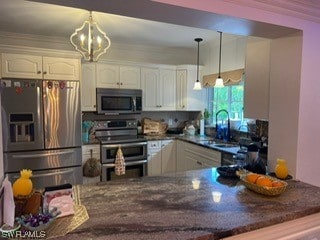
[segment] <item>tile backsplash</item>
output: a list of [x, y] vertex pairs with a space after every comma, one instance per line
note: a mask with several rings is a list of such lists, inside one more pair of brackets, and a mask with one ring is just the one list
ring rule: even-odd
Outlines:
[[107, 116], [105, 115], [99, 115], [92, 112], [84, 112], [82, 116], [82, 120], [85, 121], [104, 121], [118, 119], [135, 119], [141, 122], [142, 118], [150, 118], [150, 119], [159, 121], [167, 123], [169, 128], [174, 128], [183, 125], [186, 121], [190, 121], [195, 120], [198, 118], [200, 112], [198, 111], [145, 111], [140, 114], [136, 114], [116, 115]]

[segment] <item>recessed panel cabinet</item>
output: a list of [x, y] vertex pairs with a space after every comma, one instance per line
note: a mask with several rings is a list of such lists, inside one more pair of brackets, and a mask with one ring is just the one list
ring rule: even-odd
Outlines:
[[86, 64], [82, 64], [82, 70], [81, 91], [81, 110], [84, 111], [96, 111], [96, 64], [92, 63], [84, 63]]
[[142, 67], [141, 70], [141, 86], [143, 90], [143, 111], [153, 111], [155, 110], [160, 111], [176, 110], [176, 70], [172, 69], [152, 68]]
[[148, 174], [149, 176], [153, 176], [160, 175], [165, 173], [176, 172], [176, 141], [174, 140], [159, 140], [155, 141], [148, 141]]
[[136, 89], [140, 89], [140, 67], [132, 66], [123, 66], [108, 64], [104, 64], [100, 63], [102, 64], [97, 64], [97, 87], [102, 88], [115, 88]]
[[180, 66], [177, 68], [176, 75], [177, 80], [176, 81], [177, 85], [176, 86], [176, 110], [191, 111], [202, 111], [205, 106], [205, 89], [200, 90], [193, 90], [194, 83], [197, 75], [196, 66], [190, 65], [186, 65], [184, 66]]
[[177, 171], [184, 171], [197, 169], [217, 167], [221, 166], [221, 152], [217, 151], [213, 149], [206, 148], [198, 145], [178, 140], [177, 143]]
[[35, 79], [58, 80], [80, 80], [80, 59], [64, 58], [52, 57], [21, 54], [2, 53], [2, 78], [22, 78]]

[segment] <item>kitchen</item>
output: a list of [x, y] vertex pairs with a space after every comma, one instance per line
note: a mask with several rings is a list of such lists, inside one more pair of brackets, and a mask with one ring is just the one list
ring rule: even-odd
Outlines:
[[[293, 171], [293, 172], [297, 171], [296, 177], [307, 182], [312, 183], [316, 185], [318, 181], [317, 181], [317, 176], [316, 172], [317, 168], [312, 167], [312, 159], [316, 159], [317, 154], [315, 153], [316, 146], [313, 146], [314, 142], [312, 139], [306, 144], [299, 145], [299, 147], [294, 147], [297, 146], [296, 140], [297, 142], [297, 133], [301, 131], [298, 127], [298, 123], [295, 121], [285, 121], [285, 119], [297, 119], [297, 111], [292, 110], [292, 115], [286, 114], [286, 116], [281, 115], [281, 109], [278, 102], [278, 108], [274, 110], [277, 117], [281, 116], [281, 124], [292, 124], [292, 127], [290, 127], [290, 134], [292, 134], [296, 137], [292, 138], [292, 135], [286, 136], [281, 135], [281, 127], [274, 126], [275, 132], [274, 134], [279, 134], [277, 135], [273, 135], [270, 144], [274, 144], [274, 146], [270, 145], [270, 149], [274, 149], [274, 153], [270, 153], [271, 158], [275, 160], [278, 155], [284, 154], [283, 156], [288, 159], [295, 159], [290, 167]], [[310, 43], [311, 46], [307, 46], [306, 43], [307, 40], [312, 43], [311, 39], [308, 38], [308, 31], [305, 32], [306, 40], [304, 37], [304, 50], [306, 47], [308, 53], [315, 58], [313, 61], [303, 59], [303, 61], [312, 62], [317, 62], [316, 57], [312, 52], [314, 51], [315, 45]], [[308, 114], [304, 115], [301, 114], [300, 116], [302, 120], [298, 122], [300, 127], [304, 122], [303, 126], [314, 126], [306, 119], [311, 119]], [[289, 106], [297, 106], [298, 100], [292, 101], [291, 103], [287, 97], [283, 103], [285, 106], [282, 107], [286, 108]], [[303, 133], [301, 132], [302, 136], [309, 138], [305, 131], [309, 131], [308, 134], [312, 134], [310, 136], [314, 136], [316, 132], [311, 132], [318, 128], [315, 125], [315, 128], [311, 128], [314, 130], [304, 129]], [[309, 98], [311, 100], [313, 95], [308, 92], [308, 94], [300, 96], [300, 98], [305, 96], [307, 103]], [[307, 73], [303, 73], [311, 76], [314, 70], [310, 69]], [[287, 74], [293, 74], [293, 77], [287, 77], [291, 79], [295, 79], [295, 75], [292, 71]], [[305, 142], [304, 138], [299, 136], [299, 142]], [[276, 145], [280, 145], [276, 141], [280, 141], [282, 145], [280, 150]], [[272, 99], [276, 100], [280, 98], [276, 94]], [[273, 119], [269, 119], [270, 123], [276, 124], [277, 121], [271, 121]], [[294, 23], [288, 23], [288, 26], [293, 27]], [[297, 19], [298, 23], [298, 26], [304, 25], [304, 23], [300, 23]], [[318, 114], [316, 113], [312, 113], [313, 118], [318, 116], [313, 114]], [[291, 150], [293, 149], [298, 149], [298, 153]], [[233, 15], [238, 16], [239, 13], [232, 14]], [[275, 86], [279, 87], [279, 91], [281, 91], [281, 86]], [[305, 30], [309, 30], [309, 27], [307, 26]], [[284, 64], [282, 59], [279, 59], [280, 62], [281, 60], [283, 65]], [[194, 57], [194, 53], [189, 55]], [[243, 14], [244, 17], [246, 13], [240, 13]], [[251, 16], [250, 11], [248, 16]], [[300, 104], [305, 104], [305, 101]], [[228, 10], [229, 11], [232, 11], [232, 9]], [[227, 11], [221, 13], [225, 13], [228, 11], [224, 10]], [[269, 20], [272, 22], [274, 20]], [[296, 170], [296, 165], [298, 166]], [[303, 163], [300, 162], [303, 160]], [[312, 79], [311, 77], [308, 79]], [[296, 156], [300, 156], [299, 158]], [[305, 77], [301, 78], [304, 79]], [[287, 67], [290, 68], [290, 66]]]

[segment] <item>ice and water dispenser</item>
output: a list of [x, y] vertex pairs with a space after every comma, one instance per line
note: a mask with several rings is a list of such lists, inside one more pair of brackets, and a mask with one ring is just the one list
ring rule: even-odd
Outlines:
[[10, 114], [10, 123], [9, 121], [10, 127], [10, 141], [11, 143], [20, 142], [33, 142], [34, 140], [35, 135], [34, 128], [35, 124], [34, 123], [34, 117], [32, 113], [25, 113], [21, 114], [21, 113], [17, 114], [14, 113]]

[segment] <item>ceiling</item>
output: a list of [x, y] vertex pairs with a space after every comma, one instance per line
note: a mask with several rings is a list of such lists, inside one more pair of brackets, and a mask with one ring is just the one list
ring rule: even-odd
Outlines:
[[[194, 48], [196, 44], [193, 39], [200, 37], [204, 39], [203, 44], [209, 41], [214, 41], [218, 42], [219, 35], [217, 31], [224, 32], [224, 41], [241, 36], [254, 36], [272, 38], [280, 37], [298, 30], [286, 27], [227, 16], [160, 3], [156, 1], [146, 0], [42, 0], [0, 0], [0, 32], [5, 32], [38, 35], [66, 39], [89, 17], [89, 10], [93, 10], [93, 17], [110, 38], [113, 44], [117, 43], [122, 44], [135, 44], [161, 47], [186, 48]], [[260, 2], [263, 0], [254, 0]]]
[[[89, 15], [89, 11], [76, 8], [55, 5], [44, 3], [20, 0], [0, 0], [1, 5], [0, 12], [0, 32], [7, 32], [47, 36], [66, 38], [70, 37], [74, 30], [82, 25], [83, 21], [88, 19]], [[110, 38], [113, 43], [146, 45], [162, 47], [195, 47], [194, 38], [200, 37], [204, 39], [204, 43], [218, 38], [219, 34], [215, 31], [178, 25], [170, 24], [111, 14], [94, 11], [93, 17]], [[234, 38], [234, 35], [225, 35], [223, 39]]]

